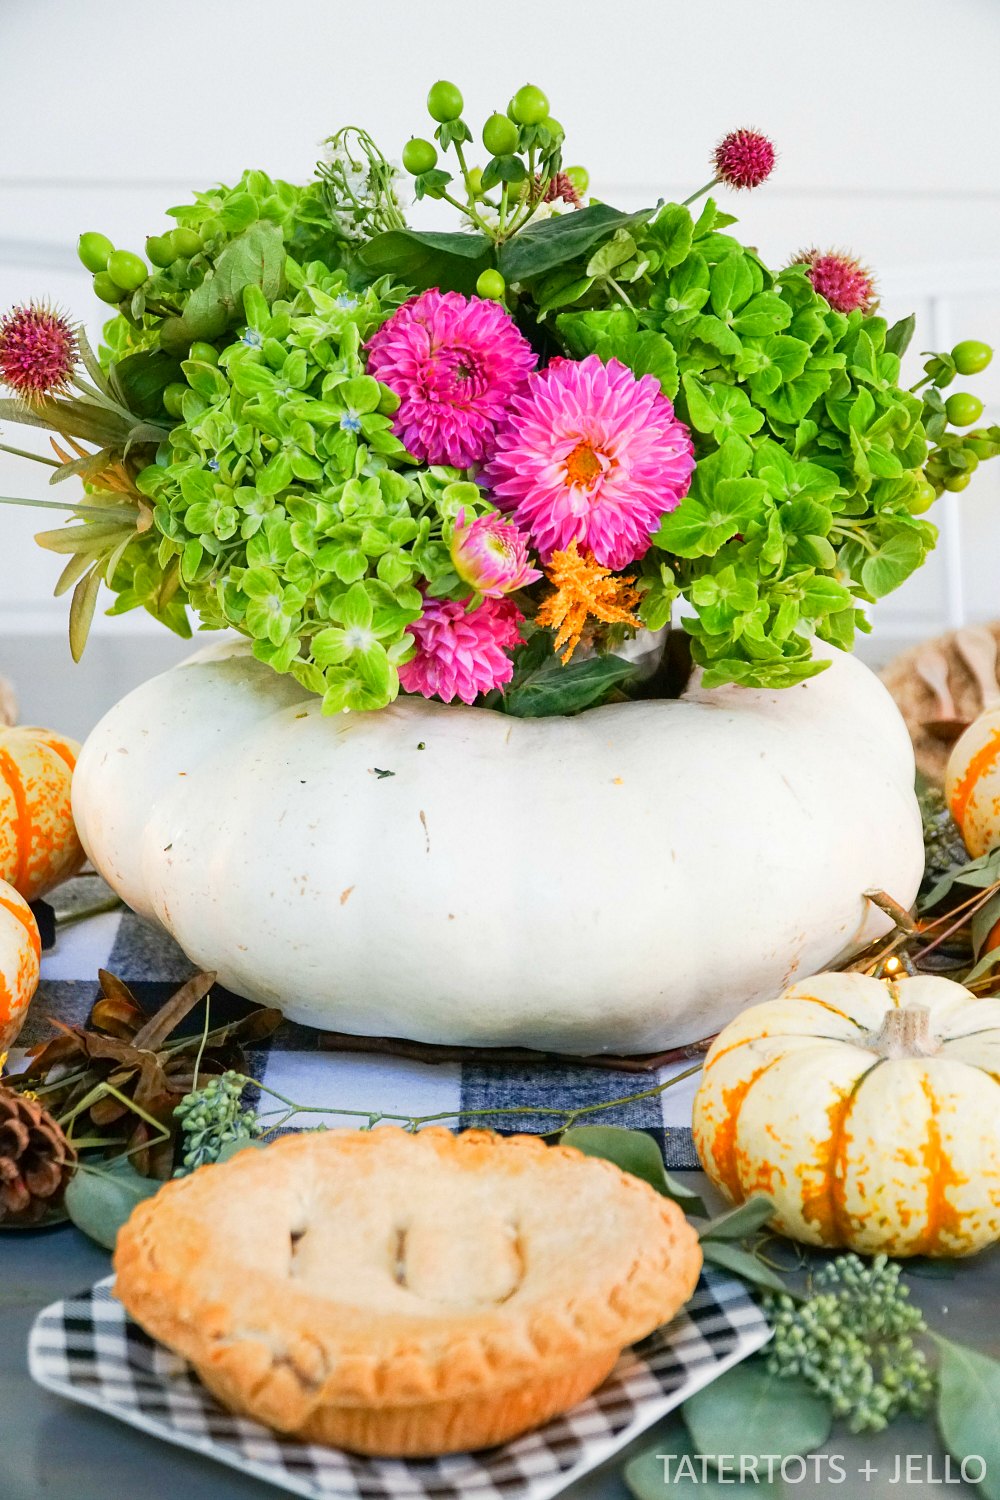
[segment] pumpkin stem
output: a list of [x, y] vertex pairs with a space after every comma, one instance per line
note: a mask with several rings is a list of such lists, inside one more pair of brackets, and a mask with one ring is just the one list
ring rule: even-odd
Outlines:
[[940, 1039], [932, 1034], [930, 1028], [930, 1012], [927, 1006], [916, 1004], [908, 1004], [903, 1006], [891, 1008], [885, 1012], [879, 1031], [870, 1035], [869, 1042], [871, 1048], [885, 1058], [893, 1060], [934, 1055], [940, 1048]]

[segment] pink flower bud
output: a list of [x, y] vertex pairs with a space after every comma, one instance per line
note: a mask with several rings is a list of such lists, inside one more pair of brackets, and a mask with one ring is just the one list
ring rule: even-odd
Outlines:
[[530, 566], [528, 560], [528, 538], [517, 526], [494, 513], [474, 519], [470, 525], [464, 525], [464, 511], [459, 513], [451, 544], [451, 557], [459, 577], [485, 597], [498, 598], [535, 581], [542, 576], [540, 571]]

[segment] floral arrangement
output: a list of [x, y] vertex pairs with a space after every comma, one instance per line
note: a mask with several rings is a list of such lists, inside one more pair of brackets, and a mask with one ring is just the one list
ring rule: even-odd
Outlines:
[[[624, 213], [590, 197], [586, 171], [563, 165], [564, 132], [540, 89], [527, 84], [482, 126], [485, 166], [469, 165], [472, 137], [457, 86], [440, 81], [427, 96], [436, 140], [410, 139], [398, 171], [360, 128], [331, 136], [313, 182], [296, 187], [253, 170], [170, 211], [176, 227], [147, 239], [145, 259], [91, 232], [78, 245], [97, 297], [116, 308], [95, 355], [81, 329], [43, 303], [17, 308], [0, 321], [0, 377], [13, 393], [0, 415], [53, 433], [52, 480], [82, 480], [84, 498], [66, 503], [71, 524], [40, 534], [40, 544], [68, 558], [56, 592], [71, 591], [71, 647], [81, 653], [102, 585], [113, 593], [112, 615], [142, 606], [173, 630], [233, 628], [251, 639], [255, 656], [322, 695], [325, 711], [380, 708], [403, 692], [528, 714], [567, 713], [642, 688], [621, 644], [641, 630], [661, 631], [683, 600], [682, 626], [707, 685], [789, 686], [823, 669], [812, 639], [849, 649], [869, 604], [904, 582], [934, 545], [936, 530], [922, 515], [942, 491], [964, 489], [980, 459], [1000, 454], [1000, 428], [977, 428], [983, 405], [974, 395], [941, 391], [989, 363], [990, 348], [972, 339], [928, 359], [914, 389], [898, 384], [913, 318], [887, 326], [870, 272], [848, 255], [807, 250], [775, 270], [739, 240], [710, 192], [759, 188], [775, 167], [774, 146], [756, 130], [733, 130], [714, 151], [712, 181], [685, 201]], [[417, 198], [446, 202], [462, 223], [445, 232], [410, 229], [402, 211], [405, 174]]]

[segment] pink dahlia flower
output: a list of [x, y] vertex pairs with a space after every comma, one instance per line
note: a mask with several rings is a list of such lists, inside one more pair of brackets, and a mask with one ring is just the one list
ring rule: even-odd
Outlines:
[[775, 148], [768, 138], [759, 132], [748, 129], [738, 129], [727, 134], [716, 147], [713, 158], [717, 179], [733, 189], [751, 189], [763, 183], [773, 170], [776, 159]]
[[518, 527], [495, 513], [476, 518], [468, 525], [464, 525], [464, 512], [460, 512], [450, 548], [453, 563], [460, 578], [486, 597], [500, 597], [540, 579], [542, 573], [528, 564], [528, 538]]
[[368, 370], [401, 399], [393, 430], [412, 455], [421, 462], [465, 468], [490, 456], [496, 429], [512, 395], [536, 364], [536, 355], [507, 312], [497, 301], [431, 290], [403, 304], [368, 341]]
[[26, 402], [36, 402], [64, 393], [80, 356], [75, 328], [64, 315], [45, 305], [34, 303], [12, 308], [0, 321], [0, 380]]
[[803, 253], [796, 259], [807, 266], [807, 276], [816, 291], [823, 295], [834, 309], [845, 314], [859, 309], [866, 313], [871, 312], [878, 303], [874, 280], [870, 272], [856, 260], [844, 253], [836, 252], [822, 253], [814, 248]]
[[523, 393], [515, 396], [486, 475], [497, 503], [511, 512], [513, 521], [527, 529], [543, 562], [575, 541], [603, 566], [618, 570], [644, 555], [663, 514], [677, 507], [688, 489], [695, 460], [690, 435], [652, 375], [637, 377], [616, 359], [605, 364], [594, 354], [579, 362], [559, 359], [531, 377]]
[[422, 616], [406, 628], [416, 641], [416, 656], [398, 670], [403, 690], [450, 702], [456, 697], [471, 705], [477, 696], [509, 681], [513, 674], [513, 662], [506, 649], [521, 642], [520, 627], [523, 617], [511, 600], [486, 599], [473, 611], [467, 611], [463, 603], [426, 597]]

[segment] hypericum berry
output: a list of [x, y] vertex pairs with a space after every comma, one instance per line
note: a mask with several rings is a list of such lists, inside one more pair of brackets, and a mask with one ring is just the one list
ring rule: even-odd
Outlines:
[[907, 509], [911, 515], [919, 515], [925, 513], [934, 502], [937, 497], [937, 492], [932, 484], [922, 476], [917, 482], [915, 487], [906, 501]]
[[822, 295], [836, 311], [846, 314], [856, 310], [870, 313], [877, 303], [875, 283], [870, 271], [853, 258], [841, 252], [822, 252], [814, 248], [797, 255], [796, 263], [806, 264], [808, 278], [816, 291]]
[[172, 382], [166, 386], [162, 398], [164, 408], [170, 416], [181, 417], [181, 404], [184, 397], [188, 392], [189, 388], [184, 382]]
[[109, 257], [114, 251], [113, 242], [104, 235], [97, 232], [88, 232], [80, 235], [78, 242], [78, 256], [85, 268], [94, 273], [106, 270]]
[[483, 143], [488, 151], [495, 156], [507, 155], [514, 151], [517, 145], [519, 136], [517, 125], [505, 115], [494, 113], [485, 123], [482, 136]]
[[129, 292], [137, 290], [149, 277], [148, 269], [141, 257], [127, 250], [115, 250], [109, 257], [107, 265], [107, 273], [122, 291]]
[[476, 291], [479, 296], [485, 299], [500, 301], [503, 297], [506, 289], [505, 280], [499, 271], [490, 268], [483, 271], [478, 277], [476, 285]]
[[585, 194], [589, 186], [589, 173], [586, 168], [578, 165], [566, 167], [564, 174], [572, 184], [580, 199]]
[[957, 471], [948, 475], [944, 480], [944, 488], [950, 492], [960, 492], [967, 488], [971, 482], [972, 474], [970, 470]]
[[541, 123], [543, 127], [547, 130], [555, 142], [563, 139], [565, 135], [564, 129], [558, 120], [549, 115]]
[[36, 402], [61, 394], [67, 387], [78, 359], [78, 343], [74, 327], [64, 315], [43, 304], [33, 303], [11, 309], [0, 321], [0, 380], [25, 402]]
[[161, 268], [169, 266], [176, 257], [169, 235], [149, 236], [146, 241], [146, 256], [152, 264]]
[[481, 167], [477, 166], [473, 166], [468, 173], [468, 184], [471, 192], [477, 197], [482, 194], [482, 185], [483, 171]]
[[945, 410], [949, 423], [957, 428], [971, 426], [979, 420], [984, 408], [982, 400], [968, 392], [955, 392], [945, 401]]
[[214, 365], [218, 363], [219, 354], [214, 345], [203, 341], [196, 341], [191, 344], [188, 356], [189, 359]]
[[736, 189], [751, 189], [763, 183], [772, 172], [776, 159], [775, 148], [768, 138], [759, 132], [747, 129], [738, 129], [727, 134], [716, 147], [713, 158], [717, 178], [729, 187]]
[[413, 136], [405, 145], [402, 152], [402, 162], [405, 170], [413, 176], [417, 176], [432, 170], [437, 162], [438, 154], [434, 145], [425, 139]]
[[968, 376], [979, 373], [990, 364], [993, 354], [992, 347], [982, 341], [969, 339], [959, 342], [950, 353], [958, 374]]
[[427, 109], [432, 118], [439, 123], [447, 123], [458, 119], [461, 115], [464, 103], [462, 93], [455, 84], [445, 80], [440, 80], [431, 87], [427, 97]]
[[526, 84], [520, 88], [511, 100], [510, 109], [513, 121], [521, 125], [540, 125], [549, 113], [549, 101], [542, 90], [531, 84]]
[[122, 299], [124, 294], [121, 288], [117, 285], [105, 270], [94, 275], [92, 284], [95, 295], [101, 300], [112, 305], [118, 304]]
[[173, 259], [183, 258], [187, 259], [195, 255], [202, 248], [202, 238], [198, 231], [189, 227], [180, 226], [168, 232], [165, 237], [173, 252]]

